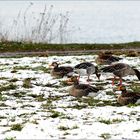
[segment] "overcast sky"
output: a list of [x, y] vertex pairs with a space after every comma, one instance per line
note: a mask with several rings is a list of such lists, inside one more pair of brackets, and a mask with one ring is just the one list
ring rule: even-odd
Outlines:
[[[140, 40], [140, 4], [140, 0], [135, 1], [125, 0], [72, 0], [23, 0], [8, 0], [4, 1], [0, 0], [0, 23], [2, 23], [3, 31], [4, 29], [10, 31], [10, 26], [13, 30], [17, 28], [13, 28], [13, 19], [19, 19], [19, 12], [20, 14], [21, 20], [18, 20], [20, 25], [17, 31], [19, 31], [18, 36], [24, 34], [24, 29], [27, 29], [22, 27], [23, 20], [22, 16], [26, 13], [28, 17], [28, 24], [29, 22], [28, 31], [32, 29], [31, 27], [36, 23], [36, 19], [44, 9], [45, 4], [48, 7], [53, 5], [53, 9], [52, 13], [55, 15], [60, 15], [60, 13], [65, 15], [68, 11], [68, 16], [67, 16], [69, 20], [67, 28], [70, 35], [67, 40], [67, 42], [93, 43], [114, 43], [127, 42]], [[29, 7], [30, 2], [32, 2], [32, 6], [27, 11], [27, 7]], [[14, 35], [9, 36], [14, 38]], [[12, 32], [15, 33], [15, 30]]]
[[140, 1], [140, 0], [0, 0], [1, 1]]

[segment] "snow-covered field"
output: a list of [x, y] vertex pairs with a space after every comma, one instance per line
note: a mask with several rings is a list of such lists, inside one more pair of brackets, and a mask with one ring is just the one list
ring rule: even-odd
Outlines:
[[[98, 96], [94, 97], [87, 97], [77, 98], [69, 96], [68, 89], [71, 86], [67, 86], [64, 82], [67, 78], [58, 79], [51, 77], [50, 73], [49, 64], [54, 61], [59, 61], [61, 65], [68, 65], [73, 66], [81, 62], [87, 61], [91, 62], [95, 64], [96, 55], [84, 55], [80, 56], [61, 56], [39, 57], [6, 58], [0, 58], [0, 92], [1, 90], [0, 99], [0, 139], [44, 139], [110, 139], [140, 139], [140, 105], [135, 106], [131, 105], [127, 106], [121, 106], [117, 104], [116, 99], [120, 92], [116, 90], [118, 88], [115, 86], [112, 87], [110, 78], [113, 77], [109, 74], [102, 74], [100, 82], [95, 75], [90, 76], [93, 80], [90, 84], [96, 86], [101, 89]], [[136, 76], [128, 76], [124, 78], [123, 83], [127, 85], [128, 90], [129, 90], [135, 87], [140, 88], [140, 83]], [[126, 57], [122, 54], [123, 59], [122, 61], [131, 65], [135, 67], [140, 70], [140, 57]], [[80, 81], [86, 83], [86, 77], [83, 76]]]

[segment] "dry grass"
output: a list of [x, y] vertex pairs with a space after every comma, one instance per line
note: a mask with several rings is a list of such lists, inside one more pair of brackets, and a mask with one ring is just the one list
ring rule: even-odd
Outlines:
[[11, 24], [9, 24], [10, 28], [6, 28], [2, 22], [2, 19], [0, 19], [0, 41], [3, 42], [9, 41], [24, 42], [41, 42], [50, 43], [55, 40], [56, 41], [59, 43], [65, 43], [67, 39], [66, 37], [67, 37], [68, 32], [67, 27], [69, 20], [69, 13], [67, 12], [64, 14], [55, 14], [53, 8], [55, 7], [52, 5], [49, 7], [48, 8], [45, 4], [43, 11], [42, 9], [36, 16], [35, 14], [31, 9], [34, 5], [34, 3], [30, 3], [27, 8], [23, 11], [19, 11], [19, 12]]

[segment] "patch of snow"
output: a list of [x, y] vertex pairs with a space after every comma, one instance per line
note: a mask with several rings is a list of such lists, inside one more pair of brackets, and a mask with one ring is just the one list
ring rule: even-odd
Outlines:
[[[61, 56], [39, 57], [8, 58], [0, 58], [0, 63], [2, 64], [0, 70], [1, 70], [0, 77], [1, 88], [7, 85], [12, 84], [8, 81], [17, 78], [17, 81], [11, 83], [17, 86], [15, 89], [7, 89], [1, 92], [0, 120], [0, 138], [3, 139], [7, 138], [26, 139], [86, 139], [101, 139], [103, 135], [108, 135], [112, 139], [139, 139], [139, 134], [136, 130], [140, 130], [140, 123], [139, 119], [140, 115], [140, 106], [134, 106], [130, 107], [126, 106], [109, 105], [105, 104], [107, 102], [116, 103], [116, 99], [120, 92], [121, 91], [117, 91], [117, 83], [113, 87], [111, 79], [113, 75], [109, 74], [102, 73], [100, 82], [94, 74], [90, 78], [94, 80], [87, 83], [87, 76], [81, 76], [80, 81], [81, 83], [90, 84], [101, 88], [97, 95], [94, 99], [98, 101], [101, 105], [96, 104], [92, 106], [92, 97], [86, 97], [76, 98], [72, 96], [69, 96], [68, 90], [71, 86], [63, 85], [63, 81], [67, 79], [66, 77], [59, 79], [54, 78], [56, 77], [51, 77], [49, 71], [45, 72], [40, 69], [35, 67], [44, 67], [49, 70], [49, 64], [54, 61], [58, 61], [61, 65], [66, 66], [70, 66], [74, 67], [76, 64], [87, 61], [96, 65], [95, 61], [96, 55], [84, 55], [80, 56]], [[140, 57], [130, 57], [122, 56], [124, 62], [130, 65], [135, 67], [140, 71]], [[123, 84], [127, 85], [130, 89], [131, 82], [138, 85], [140, 83], [136, 76], [127, 76], [122, 79], [124, 79]], [[32, 87], [28, 88], [23, 87], [23, 83], [26, 78], [31, 78], [31, 83]], [[12, 130], [11, 127], [15, 124], [19, 124], [23, 127], [21, 131]], [[10, 72], [15, 69], [14, 73]]]

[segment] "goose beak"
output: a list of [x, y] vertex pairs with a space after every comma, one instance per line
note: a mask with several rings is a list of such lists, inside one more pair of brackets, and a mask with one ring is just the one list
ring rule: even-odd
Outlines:
[[72, 82], [71, 79], [72, 78], [70, 78], [65, 81], [67, 82]]
[[69, 79], [68, 79], [65, 81], [68, 85], [72, 85], [73, 83], [70, 77]]
[[121, 85], [119, 85], [118, 88], [119, 92], [121, 89]]
[[[74, 78], [73, 77], [69, 78], [65, 81], [68, 83], [74, 84], [73, 83], [76, 81], [72, 79]], [[78, 83], [79, 81], [79, 75], [78, 77], [76, 76]]]
[[49, 68], [50, 68], [54, 67], [50, 64], [49, 63]]

